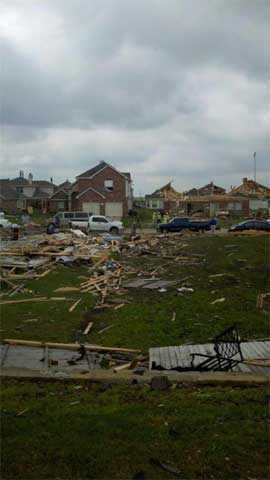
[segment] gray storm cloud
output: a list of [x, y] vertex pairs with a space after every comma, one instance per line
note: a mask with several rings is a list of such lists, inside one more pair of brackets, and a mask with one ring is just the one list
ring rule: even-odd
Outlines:
[[55, 181], [74, 177], [101, 159], [105, 160], [126, 171], [130, 170], [135, 180], [135, 192], [147, 192], [174, 177], [174, 186], [181, 190], [213, 180], [227, 187], [240, 182], [242, 177], [252, 175], [252, 153], [257, 150], [259, 180], [268, 183], [269, 139], [270, 127], [269, 54], [270, 34], [269, 30], [270, 4], [267, 0], [210, 1], [192, 0], [154, 0], [130, 2], [122, 0], [77, 0], [17, 1], [7, 0], [2, 2], [0, 15], [1, 69], [2, 177], [13, 177], [21, 167], [33, 171], [36, 177], [49, 178], [53, 173]]

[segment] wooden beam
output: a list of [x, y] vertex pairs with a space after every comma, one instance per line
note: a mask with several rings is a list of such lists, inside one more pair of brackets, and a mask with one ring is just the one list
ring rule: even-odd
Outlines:
[[[73, 350], [78, 350], [81, 344], [77, 343], [70, 343], [72, 344], [64, 343], [43, 342], [37, 341], [33, 341], [14, 339], [4, 339], [4, 344], [17, 345], [21, 345], [38, 347], [42, 347], [47, 346], [50, 348], [59, 348]], [[141, 350], [135, 349], [122, 348], [102, 346], [98, 345], [84, 345], [85, 350], [94, 351], [98, 350], [102, 351], [123, 352], [137, 353], [141, 353]]]
[[40, 302], [59, 301], [68, 301], [72, 300], [72, 299], [64, 297], [53, 297], [49, 298], [45, 297], [36, 297], [31, 298], [18, 300], [10, 300], [2, 301], [1, 300], [0, 305], [13, 304], [31, 302]]

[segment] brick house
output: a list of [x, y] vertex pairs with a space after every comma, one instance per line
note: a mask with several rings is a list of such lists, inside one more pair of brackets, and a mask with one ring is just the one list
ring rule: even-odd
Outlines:
[[97, 165], [81, 174], [76, 177], [76, 181], [72, 188], [71, 200], [72, 210], [77, 210], [119, 218], [127, 214], [128, 210], [132, 208], [133, 201], [132, 182], [130, 174], [121, 172], [116, 169], [112, 166], [103, 161]]
[[59, 185], [58, 186], [50, 198], [49, 206], [49, 210], [52, 212], [65, 211], [70, 211], [71, 209], [71, 200], [72, 190], [73, 184], [67, 180]]
[[55, 189], [55, 185], [51, 182], [44, 180], [33, 180], [33, 175], [29, 172], [28, 179], [24, 178], [23, 171], [20, 171], [20, 176], [12, 180], [8, 179], [0, 179], [0, 208], [8, 213], [15, 213], [18, 211], [31, 207], [43, 211], [47, 211], [49, 207], [49, 200]]

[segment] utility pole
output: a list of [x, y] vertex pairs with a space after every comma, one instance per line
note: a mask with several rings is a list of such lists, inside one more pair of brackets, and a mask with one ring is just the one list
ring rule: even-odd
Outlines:
[[253, 155], [254, 159], [254, 180], [256, 183], [256, 153], [255, 151]]

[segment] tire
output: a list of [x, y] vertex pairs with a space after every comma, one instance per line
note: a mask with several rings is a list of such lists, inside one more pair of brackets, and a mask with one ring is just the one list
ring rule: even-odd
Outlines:
[[161, 228], [159, 229], [162, 234], [164, 231], [164, 230], [165, 229]]
[[118, 235], [119, 233], [119, 229], [117, 227], [113, 227], [110, 229], [110, 233], [113, 235]]

